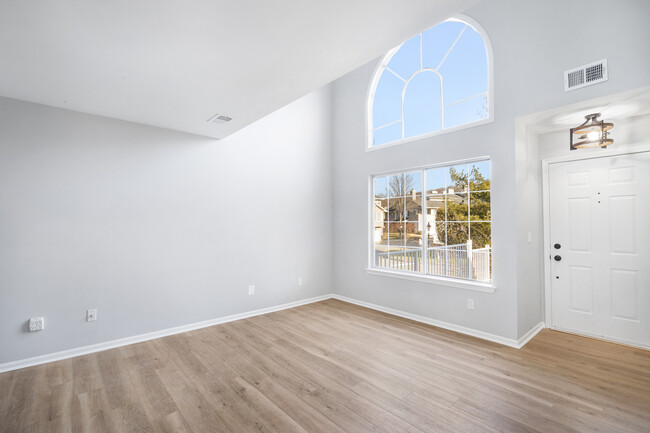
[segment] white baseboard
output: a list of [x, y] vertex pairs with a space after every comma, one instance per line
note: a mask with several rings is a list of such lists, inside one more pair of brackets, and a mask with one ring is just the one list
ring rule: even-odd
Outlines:
[[441, 321], [394, 309], [373, 304], [336, 294], [327, 294], [298, 301], [209, 320], [180, 326], [110, 341], [15, 361], [0, 364], [0, 373], [75, 357], [163, 337], [233, 321], [283, 310], [332, 298], [412, 320], [457, 332], [519, 349], [534, 337], [545, 326], [543, 322], [539, 323], [518, 340], [511, 339], [466, 327]]
[[529, 330], [528, 332], [518, 339], [517, 348], [521, 348], [523, 347], [534, 337], [543, 329], [546, 327], [545, 323], [543, 322], [539, 322], [539, 323]]
[[260, 315], [291, 308], [332, 298], [331, 294], [320, 296], [270, 307], [194, 323], [138, 335], [86, 346], [66, 350], [58, 352], [0, 364], [0, 373], [32, 366], [70, 358], [78, 356], [97, 352], [176, 334], [224, 323]]
[[471, 336], [494, 342], [511, 347], [519, 349], [525, 345], [531, 339], [545, 326], [542, 321], [534, 327], [518, 340], [511, 339], [471, 328], [466, 327], [406, 312], [362, 301], [336, 294], [333, 294], [333, 298], [393, 315], [405, 318], [460, 333]]

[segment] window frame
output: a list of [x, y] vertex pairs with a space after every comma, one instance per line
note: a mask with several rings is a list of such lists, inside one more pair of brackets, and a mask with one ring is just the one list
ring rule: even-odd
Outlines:
[[[495, 293], [494, 275], [489, 283], [474, 280], [427, 274], [424, 266], [422, 272], [416, 272], [387, 268], [377, 267], [374, 262], [375, 250], [375, 201], [374, 178], [402, 174], [406, 172], [417, 171], [425, 172], [429, 169], [453, 166], [460, 164], [469, 164], [484, 161], [490, 161], [490, 181], [492, 181], [492, 160], [490, 155], [478, 157], [419, 166], [370, 174], [368, 179], [368, 258], [366, 270], [368, 274], [397, 278], [439, 285], [448, 286], [470, 290], [491, 293]], [[422, 198], [424, 202], [426, 188], [426, 179], [422, 178]], [[494, 264], [494, 248], [491, 247], [491, 260]], [[422, 235], [424, 239], [427, 232], [423, 231]], [[491, 185], [490, 195], [494, 189]], [[424, 249], [427, 242], [423, 242]], [[491, 226], [493, 221], [491, 217], [490, 222]]]
[[[457, 21], [462, 22], [470, 26], [482, 37], [486, 50], [488, 72], [488, 87], [487, 91], [488, 113], [487, 118], [447, 128], [443, 128], [415, 136], [404, 138], [376, 146], [372, 146], [373, 132], [373, 107], [375, 92], [384, 67], [389, 63], [393, 56], [402, 46], [406, 41], [391, 50], [383, 56], [381, 60], [375, 67], [367, 94], [366, 101], [365, 146], [365, 151], [370, 152], [393, 147], [403, 144], [431, 137], [455, 132], [466, 129], [475, 127], [494, 122], [493, 59], [492, 46], [485, 30], [473, 19], [464, 15], [456, 15], [444, 21]], [[423, 71], [421, 70], [415, 75]]]

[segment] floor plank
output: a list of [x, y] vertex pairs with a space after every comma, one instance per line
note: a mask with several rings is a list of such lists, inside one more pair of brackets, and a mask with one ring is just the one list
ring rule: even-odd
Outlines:
[[543, 329], [525, 348], [518, 350], [332, 299], [321, 302], [80, 357], [0, 374], [0, 433], [31, 432], [222, 432], [226, 433], [343, 432], [566, 432], [587, 431], [650, 432], [650, 351]]

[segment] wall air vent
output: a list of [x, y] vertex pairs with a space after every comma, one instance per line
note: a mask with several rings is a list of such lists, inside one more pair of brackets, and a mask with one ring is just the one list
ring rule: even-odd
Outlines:
[[570, 91], [602, 82], [607, 81], [608, 79], [607, 59], [602, 59], [602, 60], [578, 67], [564, 72], [564, 79], [565, 91]]
[[220, 114], [216, 114], [207, 121], [214, 124], [224, 124], [231, 121], [232, 119], [231, 117], [224, 115]]

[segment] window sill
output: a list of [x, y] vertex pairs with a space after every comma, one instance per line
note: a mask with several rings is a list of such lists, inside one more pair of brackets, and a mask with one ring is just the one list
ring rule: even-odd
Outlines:
[[475, 282], [467, 280], [461, 280], [443, 277], [410, 273], [374, 268], [366, 268], [366, 272], [369, 274], [404, 279], [432, 284], [442, 285], [446, 286], [455, 287], [463, 289], [488, 293], [494, 293], [496, 289], [492, 284], [488, 283]]
[[375, 146], [367, 142], [370, 140], [366, 140], [366, 152], [372, 152], [383, 149], [390, 148], [415, 141], [446, 134], [460, 131], [466, 129], [468, 129], [495, 122], [492, 115], [487, 118], [468, 123], [434, 131], [411, 137], [399, 139], [394, 141]]

